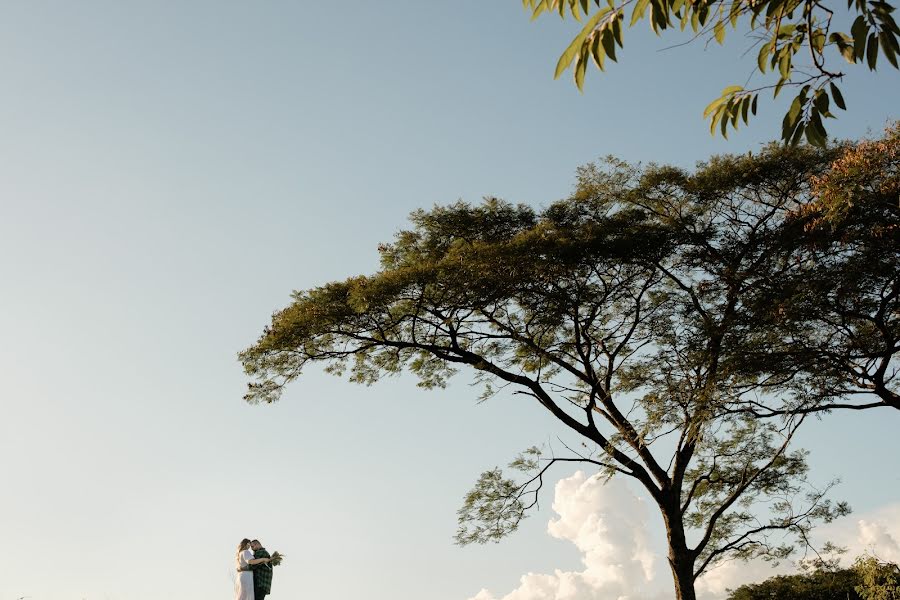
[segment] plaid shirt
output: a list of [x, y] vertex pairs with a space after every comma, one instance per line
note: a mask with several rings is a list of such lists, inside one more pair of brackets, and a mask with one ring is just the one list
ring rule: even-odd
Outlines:
[[[271, 594], [271, 587], [273, 576], [273, 568], [269, 563], [261, 564], [249, 565], [253, 572], [254, 588], [262, 593]], [[254, 552], [254, 558], [270, 558], [270, 554], [263, 548]]]

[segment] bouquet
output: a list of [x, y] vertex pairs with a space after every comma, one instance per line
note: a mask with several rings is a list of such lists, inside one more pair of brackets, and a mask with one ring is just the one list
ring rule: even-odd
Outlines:
[[269, 564], [272, 566], [279, 566], [282, 562], [284, 555], [276, 551], [272, 555]]

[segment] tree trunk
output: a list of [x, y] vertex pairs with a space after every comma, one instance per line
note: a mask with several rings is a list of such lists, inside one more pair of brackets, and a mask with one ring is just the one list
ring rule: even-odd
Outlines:
[[687, 547], [682, 516], [677, 502], [673, 502], [674, 506], [670, 506], [663, 509], [663, 513], [669, 550], [668, 555], [668, 560], [673, 576], [676, 595], [676, 600], [696, 600], [694, 585], [694, 570], [695, 556]]
[[696, 596], [694, 586], [693, 567], [694, 559], [687, 554], [686, 548], [681, 552], [677, 553], [670, 545], [669, 554], [669, 562], [673, 575], [674, 585], [675, 583], [676, 600], [696, 600]]

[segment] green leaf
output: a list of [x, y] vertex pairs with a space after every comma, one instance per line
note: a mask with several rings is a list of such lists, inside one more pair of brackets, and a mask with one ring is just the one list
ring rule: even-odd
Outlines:
[[751, 106], [751, 111], [754, 116], [757, 114], [757, 106], [758, 94], [754, 94]]
[[720, 118], [722, 114], [721, 111], [717, 111], [713, 116], [710, 123], [710, 134], [714, 136], [716, 127]]
[[802, 137], [806, 127], [802, 122], [798, 123], [791, 136], [789, 140], [785, 140], [791, 145], [795, 145], [799, 142]]
[[780, 92], [787, 80], [786, 80], [782, 78], [777, 83], [774, 89], [773, 98], [777, 98]]
[[723, 21], [719, 20], [714, 27], [714, 35], [717, 42], [721, 45], [724, 43], [725, 35], [725, 25]]
[[745, 124], [748, 124], [748, 114], [751, 100], [750, 96], [746, 96], [742, 99], [741, 106], [741, 116]]
[[708, 104], [703, 113], [703, 117], [706, 118], [712, 113], [721, 105], [728, 99], [724, 96], [721, 96], [709, 104]]
[[782, 122], [782, 139], [786, 141], [790, 138], [796, 126], [796, 123], [792, 123], [788, 115], [786, 113]]
[[723, 110], [724, 115], [720, 122], [720, 128], [722, 136], [727, 140], [727, 128], [729, 120], [731, 113], [731, 103], [730, 100]]
[[813, 103], [815, 107], [817, 112], [823, 115], [830, 115], [829, 110], [830, 106], [828, 93], [823, 92], [825, 91], [821, 89], [817, 91]]
[[587, 35], [591, 33], [603, 16], [610, 12], [605, 6], [592, 16], [588, 21], [582, 30], [572, 41], [560, 57], [556, 67], [554, 78], [558, 78], [570, 65], [579, 51]]
[[579, 59], [574, 68], [574, 75], [575, 83], [579, 91], [583, 91], [584, 78], [588, 61], [588, 57], [586, 51], [579, 55]]
[[[884, 28], [890, 31], [896, 35], [900, 35], [900, 28], [892, 17], [888, 14], [885, 14], [880, 17]], [[900, 53], [900, 50], [897, 51]]]
[[886, 30], [882, 30], [879, 35], [879, 39], [881, 40], [881, 49], [887, 59], [894, 68], [900, 68], [896, 57], [897, 49], [896, 47], [897, 41], [892, 32]]
[[638, 21], [644, 17], [645, 12], [650, 0], [637, 0], [631, 17], [630, 26], [634, 26]]
[[744, 5], [740, 2], [732, 2], [729, 18], [730, 23], [733, 29], [736, 29], [738, 20], [742, 12]]
[[581, 13], [579, 9], [579, 2], [572, 2], [570, 8], [571, 14], [574, 19], [579, 22], [581, 21]]
[[624, 47], [623, 43], [621, 25], [622, 13], [618, 13], [614, 19], [612, 19], [611, 24], [612, 29], [614, 38], [617, 43], [620, 47]]
[[580, 5], [582, 10], [585, 15], [589, 14], [590, 10], [589, 6], [590, 2], [590, 0], [580, 0]]
[[797, 27], [797, 26], [793, 24], [784, 24], [779, 27], [776, 34], [779, 39], [786, 39], [791, 38]]
[[854, 45], [849, 45], [839, 49], [842, 55], [848, 63], [853, 64], [857, 61], [855, 54]]
[[866, 56], [869, 68], [873, 71], [876, 70], [877, 56], [878, 58], [879, 40], [877, 34], [873, 33], [869, 35], [866, 51]]
[[548, 9], [547, 0], [544, 0], [537, 5], [534, 9], [531, 17], [531, 21], [534, 21], [536, 19], [544, 12]]
[[699, 8], [697, 12], [700, 26], [705, 26], [708, 17], [709, 11], [709, 6], [705, 3], [701, 3]]
[[[809, 123], [807, 125], [807, 139], [816, 146], [823, 147], [827, 144], [827, 133], [822, 123], [819, 113], [813, 110]], [[810, 131], [813, 131], [813, 137], [815, 141], [810, 140]]]
[[583, 38], [580, 35], [575, 37], [559, 59], [555, 71], [554, 78], [558, 78], [569, 66], [577, 54]]
[[806, 139], [811, 145], [819, 147], [824, 147], [826, 143], [825, 139], [821, 137], [815, 129], [808, 123], [805, 128]]
[[604, 71], [604, 61], [605, 55], [600, 42], [600, 35], [594, 35], [591, 39], [590, 49], [592, 57], [597, 67], [600, 71]]
[[613, 34], [608, 27], [602, 30], [601, 34], [601, 42], [607, 55], [611, 60], [616, 61], [615, 52], [615, 43]]
[[772, 47], [775, 42], [774, 38], [761, 46], [758, 56], [758, 65], [760, 72], [765, 73], [767, 69], [767, 60], [768, 56], [771, 51]]
[[804, 103], [804, 99], [802, 95], [797, 95], [794, 99], [787, 113], [786, 114], [787, 122], [791, 125], [795, 124], [800, 115]]
[[780, 74], [782, 79], [787, 80], [790, 78], [791, 72], [791, 60], [792, 56], [789, 48], [786, 47], [781, 49], [778, 65]]
[[851, 28], [851, 34], [853, 38], [855, 63], [863, 59], [865, 48], [866, 36], [868, 32], [868, 25], [864, 17], [860, 14], [855, 20]]
[[830, 86], [831, 95], [834, 100], [836, 105], [842, 110], [846, 110], [846, 106], [842, 95], [838, 87], [831, 81]]
[[817, 30], [811, 37], [811, 42], [814, 48], [817, 53], [821, 54], [824, 48], [825, 40], [825, 34], [821, 30]]
[[723, 123], [727, 123], [728, 119], [728, 115], [727, 111], [724, 106], [723, 106], [716, 115], [711, 125], [711, 133], [714, 137], [716, 134], [716, 130], [720, 129]]
[[852, 44], [852, 38], [846, 34], [839, 32], [833, 32], [828, 36], [829, 42], [837, 44], [840, 46]]

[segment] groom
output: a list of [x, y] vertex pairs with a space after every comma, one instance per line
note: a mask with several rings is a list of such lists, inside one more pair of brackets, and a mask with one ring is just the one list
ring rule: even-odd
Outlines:
[[[250, 566], [253, 572], [254, 592], [255, 600], [264, 600], [265, 596], [271, 593], [271, 586], [273, 575], [273, 567], [269, 564], [256, 564]], [[251, 540], [251, 548], [254, 553], [254, 558], [270, 558], [270, 554], [265, 549], [258, 540]]]

